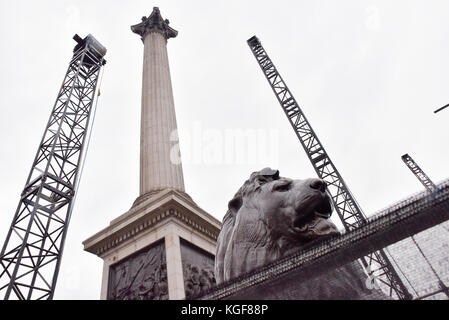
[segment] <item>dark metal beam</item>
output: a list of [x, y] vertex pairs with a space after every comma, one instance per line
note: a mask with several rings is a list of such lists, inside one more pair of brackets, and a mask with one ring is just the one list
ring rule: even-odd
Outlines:
[[435, 110], [434, 113], [436, 113], [448, 107], [449, 107], [449, 104], [448, 104], [444, 106], [439, 108], [440, 109]]

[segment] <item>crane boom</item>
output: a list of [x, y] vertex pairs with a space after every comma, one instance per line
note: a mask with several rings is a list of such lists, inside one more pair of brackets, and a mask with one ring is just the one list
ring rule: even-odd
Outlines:
[[403, 161], [412, 172], [424, 186], [427, 190], [433, 191], [437, 189], [436, 185], [431, 180], [413, 159], [412, 157], [407, 154], [405, 154], [401, 157]]
[[54, 293], [64, 245], [77, 187], [84, 146], [100, 70], [105, 63], [104, 57], [106, 50], [91, 34], [83, 39], [75, 34], [74, 38], [77, 42], [65, 76], [39, 146], [5, 241], [0, 254], [0, 293], [7, 299], [33, 300], [38, 299], [52, 299]]
[[[338, 171], [328, 155], [301, 109], [257, 37], [253, 35], [247, 42], [252, 52], [277, 98], [291, 125], [314, 168], [318, 176], [326, 182], [333, 203], [336, 211], [345, 229], [349, 231], [361, 226], [366, 222], [366, 217], [358, 204]], [[361, 258], [362, 264], [384, 284], [388, 287], [390, 297], [395, 295], [400, 299], [411, 299], [411, 296], [407, 289], [391, 264], [387, 256], [383, 250], [379, 250], [366, 257]], [[374, 270], [373, 266], [378, 266]]]

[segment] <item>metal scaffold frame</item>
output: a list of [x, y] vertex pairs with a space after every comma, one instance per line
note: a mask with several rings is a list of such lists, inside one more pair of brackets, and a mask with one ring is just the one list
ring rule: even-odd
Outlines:
[[[253, 36], [247, 42], [258, 63], [270, 85], [314, 168], [318, 176], [326, 182], [333, 203], [336, 211], [345, 229], [349, 231], [364, 225], [367, 219], [338, 171], [331, 160], [292, 94], [285, 83], [257, 37]], [[379, 250], [361, 259], [362, 263], [369, 274], [370, 277], [374, 277], [385, 286], [387, 286], [389, 295], [401, 299], [411, 299], [411, 295], [405, 286], [383, 250]]]
[[78, 43], [75, 49], [34, 160], [0, 255], [0, 292], [4, 299], [52, 299], [59, 271], [64, 244], [71, 215], [80, 172], [80, 166], [100, 70], [105, 63], [104, 56], [106, 49], [90, 35], [83, 40], [76, 34], [74, 38]]

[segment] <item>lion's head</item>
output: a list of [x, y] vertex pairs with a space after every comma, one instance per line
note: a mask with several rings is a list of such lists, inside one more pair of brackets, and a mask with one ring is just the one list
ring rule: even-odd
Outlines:
[[332, 212], [332, 208], [329, 196], [326, 191], [326, 184], [323, 180], [317, 179], [293, 180], [279, 176], [279, 171], [266, 168], [260, 171], [252, 173], [250, 177], [238, 191], [228, 205], [228, 211], [224, 217], [222, 229], [218, 238], [215, 265], [215, 271], [217, 283], [221, 283], [279, 258], [295, 249], [318, 239], [324, 239], [339, 234], [335, 225], [328, 220]]

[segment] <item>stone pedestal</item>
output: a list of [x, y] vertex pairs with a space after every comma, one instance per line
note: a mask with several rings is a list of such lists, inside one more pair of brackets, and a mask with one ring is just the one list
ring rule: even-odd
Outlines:
[[148, 198], [111, 222], [109, 226], [83, 242], [84, 249], [99, 256], [104, 261], [101, 294], [101, 299], [182, 299], [191, 297], [210, 287], [214, 282], [213, 275], [215, 248], [216, 240], [220, 231], [221, 223], [196, 205], [192, 200], [176, 190], [166, 189]]

